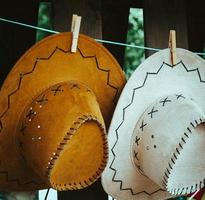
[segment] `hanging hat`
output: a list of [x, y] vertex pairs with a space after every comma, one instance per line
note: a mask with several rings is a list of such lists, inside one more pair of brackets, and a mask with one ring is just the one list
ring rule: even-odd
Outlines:
[[108, 164], [105, 169], [102, 175], [102, 180], [103, 186], [106, 192], [118, 200], [155, 200], [166, 199], [175, 196], [191, 193], [203, 187], [205, 178], [205, 161], [204, 157], [205, 143], [205, 91], [205, 64], [204, 60], [189, 51], [182, 49], [177, 49], [176, 53], [178, 60], [176, 65], [172, 66], [170, 63], [170, 49], [165, 49], [153, 55], [146, 60], [138, 68], [133, 74], [125, 86], [117, 104], [113, 117], [108, 134], [109, 158]]
[[70, 190], [83, 188], [93, 183], [100, 175], [105, 166], [107, 158], [107, 144], [105, 126], [108, 126], [117, 100], [125, 81], [124, 75], [119, 65], [109, 52], [101, 45], [97, 43], [92, 39], [81, 34], [78, 41], [78, 49], [76, 53], [70, 53], [72, 37], [71, 33], [63, 33], [48, 37], [35, 45], [25, 53], [15, 65], [7, 77], [0, 91], [0, 185], [1, 191], [37, 190], [38, 189], [52, 187], [58, 190]]

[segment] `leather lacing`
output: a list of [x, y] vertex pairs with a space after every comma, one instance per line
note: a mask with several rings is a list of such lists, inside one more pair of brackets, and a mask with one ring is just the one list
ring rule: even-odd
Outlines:
[[171, 171], [173, 168], [179, 155], [180, 155], [180, 151], [183, 150], [183, 147], [186, 143], [189, 138], [189, 134], [190, 136], [192, 134], [192, 130], [202, 123], [205, 122], [205, 119], [201, 119], [201, 118], [197, 120], [194, 120], [196, 121], [190, 123], [190, 126], [187, 127], [186, 132], [184, 132], [184, 134], [181, 138], [181, 139], [172, 155], [164, 174], [163, 179], [162, 181], [167, 189], [167, 191], [174, 195], [180, 195], [189, 194], [194, 192], [204, 187], [205, 183], [205, 179], [200, 180], [200, 182], [190, 186], [181, 188], [172, 188], [167, 186], [168, 180], [171, 173]]
[[105, 128], [100, 122], [95, 115], [86, 114], [80, 117], [79, 117], [77, 121], [75, 121], [63, 139], [58, 146], [52, 157], [50, 157], [50, 161], [48, 163], [46, 173], [50, 181], [50, 177], [51, 171], [55, 164], [60, 154], [60, 153], [68, 143], [68, 142], [79, 128], [81, 125], [87, 121], [95, 121], [100, 128], [102, 132], [103, 136], [103, 149], [105, 153], [105, 154], [99, 168], [98, 168], [96, 172], [94, 172], [92, 176], [88, 178], [88, 179], [81, 182], [64, 183], [60, 184], [59, 183], [51, 182], [52, 187], [56, 188], [58, 190], [72, 190], [81, 189], [86, 187], [90, 185], [99, 178], [107, 163], [108, 155], [108, 144], [105, 136], [106, 136]]

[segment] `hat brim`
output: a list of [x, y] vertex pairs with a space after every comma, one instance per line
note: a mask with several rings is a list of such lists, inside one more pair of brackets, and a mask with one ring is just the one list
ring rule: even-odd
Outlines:
[[132, 154], [133, 141], [132, 137], [135, 126], [140, 117], [146, 109], [149, 106], [157, 99], [172, 94], [183, 94], [194, 98], [194, 99], [204, 112], [205, 110], [205, 105], [204, 101], [205, 97], [205, 93], [200, 92], [205, 86], [205, 61], [198, 56], [186, 50], [178, 49], [176, 53], [178, 62], [175, 66], [171, 66], [170, 61], [170, 49], [165, 49], [153, 55], [146, 60], [138, 68], [133, 74], [125, 86], [117, 104], [110, 127], [108, 135], [109, 151], [109, 162], [102, 175], [102, 181], [104, 189], [112, 196], [117, 199], [123, 200], [127, 199], [140, 200], [156, 199], [156, 200], [169, 198], [172, 196], [165, 191], [165, 188], [161, 188], [145, 176], [139, 172], [133, 161]]
[[1, 143], [0, 156], [1, 163], [0, 168], [0, 186], [1, 190], [32, 190], [47, 187], [47, 185], [35, 174], [30, 170], [24, 162], [19, 154], [17, 146], [19, 145], [16, 139], [16, 131], [19, 121], [20, 116], [27, 104], [40, 92], [57, 83], [73, 80], [81, 82], [91, 88], [96, 97], [106, 124], [108, 126], [117, 100], [125, 83], [125, 77], [118, 63], [113, 57], [103, 46], [87, 36], [80, 35], [78, 42], [78, 49], [76, 53], [71, 53], [70, 50], [72, 39], [72, 33], [62, 33], [47, 37], [35, 45], [24, 54], [15, 65], [4, 82], [0, 92], [0, 139]]

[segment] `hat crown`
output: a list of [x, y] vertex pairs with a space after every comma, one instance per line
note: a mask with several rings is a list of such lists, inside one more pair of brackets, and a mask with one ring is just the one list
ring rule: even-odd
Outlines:
[[104, 122], [95, 96], [91, 89], [81, 83], [74, 81], [55, 84], [39, 94], [37, 97], [33, 98], [32, 102], [26, 106], [19, 123], [19, 127], [17, 137], [17, 141], [22, 145], [19, 145], [19, 150], [24, 160], [35, 173], [47, 184], [58, 190], [79, 189], [91, 184], [98, 178], [106, 163], [107, 151], [105, 129]]
[[[177, 176], [178, 173], [172, 174], [174, 168], [176, 163], [181, 151], [183, 150], [183, 146], [187, 143], [186, 140], [190, 138], [192, 134], [196, 129], [205, 119], [205, 115], [194, 100], [182, 94], [174, 94], [161, 98], [148, 107], [139, 119], [134, 129], [132, 142], [134, 142], [132, 146], [133, 161], [138, 170], [153, 181], [163, 188], [168, 190], [173, 193], [173, 188], [182, 189], [182, 188], [191, 186], [195, 180], [191, 179], [188, 181], [183, 179], [175, 181], [174, 184], [170, 184], [170, 177]], [[191, 160], [188, 156], [185, 160]], [[187, 171], [184, 171], [184, 177]], [[194, 167], [193, 165], [189, 167]]]

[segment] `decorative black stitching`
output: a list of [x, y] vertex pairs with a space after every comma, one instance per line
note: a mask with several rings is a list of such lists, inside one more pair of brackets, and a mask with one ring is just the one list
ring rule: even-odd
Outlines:
[[184, 135], [188, 138], [189, 138], [188, 134], [184, 133]]
[[185, 143], [186, 143], [185, 139], [182, 137], [181, 136], [181, 140]]
[[183, 187], [181, 191], [180, 195], [182, 195], [183, 191], [185, 188]]
[[[66, 142], [64, 143], [63, 141], [67, 140], [69, 140], [72, 135], [73, 135], [75, 130], [79, 127], [78, 125], [82, 124], [86, 121], [91, 120], [96, 121], [100, 129], [102, 130], [104, 136], [105, 132], [105, 129], [103, 125], [99, 122], [96, 116], [90, 115], [83, 115], [83, 117], [79, 117], [78, 120], [80, 121], [73, 122], [73, 128], [70, 128], [69, 133], [68, 131], [61, 142], [60, 142], [58, 147], [57, 148], [57, 152], [60, 153], [64, 148], [66, 144], [69, 144]], [[100, 177], [100, 171], [101, 173], [104, 169], [107, 163], [107, 161], [108, 155], [104, 155], [103, 158], [107, 160], [102, 160], [100, 167], [97, 170], [93, 176], [88, 178], [87, 183], [85, 179], [85, 185], [82, 185], [82, 182], [72, 183], [65, 184], [70, 186], [67, 188], [64, 184], [64, 187], [61, 187], [61, 184], [52, 183], [56, 186], [55, 187], [61, 190], [67, 189], [79, 189], [83, 188], [88, 185], [89, 185], [97, 179], [97, 177]], [[50, 174], [50, 169], [51, 171], [55, 163], [55, 161], [54, 159], [50, 159], [53, 161], [48, 162], [47, 171], [47, 175], [49, 178]], [[106, 149], [108, 148], [108, 144], [105, 138], [103, 141], [103, 149], [106, 153], [107, 152]], [[55, 159], [57, 159], [59, 155], [60, 154], [53, 153], [54, 156], [55, 154]]]
[[139, 162], [138, 154], [139, 153], [134, 151], [134, 159], [135, 157], [137, 161], [138, 160]]
[[192, 184], [190, 191], [192, 192], [193, 190], [193, 186]]
[[175, 162], [173, 158], [171, 158], [172, 163], [175, 164]]
[[176, 148], [176, 152], [179, 154], [180, 154], [180, 150], [179, 152], [178, 148]]
[[166, 187], [166, 184], [164, 180], [162, 180], [163, 185]]
[[86, 185], [90, 185], [89, 184], [85, 179], [84, 182]]
[[61, 85], [59, 85], [55, 88], [54, 88], [50, 90], [54, 92], [54, 96], [56, 96], [57, 93], [62, 92], [64, 91], [61, 89], [59, 89], [63, 86]]
[[179, 192], [180, 188], [177, 189], [177, 195]]
[[200, 189], [202, 186], [202, 181], [200, 181]]
[[42, 96], [39, 100], [37, 100], [35, 101], [41, 105], [45, 104], [48, 100], [49, 99], [45, 98], [45, 94], [43, 95]]
[[[111, 149], [111, 152], [113, 156], [113, 158], [110, 165], [109, 164], [109, 169], [113, 171], [114, 173], [112, 179], [112, 181], [120, 184], [120, 190], [131, 191], [129, 192], [133, 195], [136, 195], [144, 193], [148, 195], [152, 195], [154, 193], [149, 193], [145, 191], [143, 191], [135, 193], [132, 188], [124, 187], [123, 186], [123, 181], [119, 179], [116, 179], [117, 170], [113, 167], [113, 164], [116, 158], [116, 155], [114, 150], [117, 143], [119, 139], [119, 135], [118, 137], [119, 132], [118, 131], [124, 122], [125, 120], [126, 109], [131, 106], [134, 100], [135, 94], [136, 91], [144, 87], [148, 78], [148, 77], [158, 75], [161, 70], [163, 67], [164, 66], [168, 66], [172, 68], [173, 66], [163, 62], [162, 64], [156, 72], [154, 73], [147, 72], [143, 82], [142, 85], [135, 88], [133, 88], [133, 92], [132, 95], [131, 100], [122, 110], [122, 119], [121, 121], [115, 130], [116, 142], [115, 140], [114, 144]], [[175, 65], [182, 64], [182, 65], [186, 71], [186, 72], [190, 73], [191, 72], [196, 72], [198, 73], [199, 81], [203, 83], [205, 83], [201, 78], [200, 72], [199, 72], [198, 68], [188, 70], [182, 61], [181, 61]], [[160, 189], [156, 191], [153, 192], [156, 193], [160, 191], [166, 191], [162, 189]], [[183, 148], [180, 142], [179, 145], [180, 146], [182, 150]], [[171, 166], [170, 162], [169, 165], [170, 166]]]
[[77, 85], [79, 84], [72, 84], [70, 88], [72, 89], [75, 88], [79, 89], [81, 88]]
[[180, 142], [179, 145], [181, 148], [182, 150], [183, 148], [183, 147]]
[[170, 177], [166, 174], [168, 173], [166, 172], [164, 173], [166, 178], [168, 179]]
[[163, 176], [163, 180], [165, 183], [165, 185], [167, 185], [166, 181], [168, 180], [164, 177], [166, 176]]
[[140, 137], [137, 137], [136, 135], [135, 142], [137, 145], [138, 146], [139, 145]]
[[148, 114], [148, 116], [149, 114], [151, 118], [153, 118], [153, 114], [156, 112], [158, 112], [158, 110], [155, 110], [154, 106], [152, 109]]
[[181, 94], [177, 95], [179, 94], [176, 95], [177, 99], [181, 98], [185, 99], [185, 97]]
[[32, 110], [29, 110], [29, 111], [26, 116], [26, 118], [31, 119], [35, 114], [36, 113]]
[[193, 128], [195, 128], [194, 124], [191, 122], [190, 123]]
[[[10, 100], [11, 96], [15, 94], [18, 90], [20, 90], [21, 85], [22, 81], [23, 78], [28, 75], [32, 74], [36, 68], [37, 65], [39, 61], [44, 60], [48, 60], [53, 56], [56, 51], [60, 51], [64, 53], [70, 53], [70, 51], [68, 50], [64, 50], [56, 46], [55, 48], [48, 57], [42, 57], [38, 58], [38, 56], [35, 61], [31, 70], [32, 71], [29, 71], [24, 73], [20, 73], [19, 75], [19, 79], [17, 87], [12, 92], [8, 94], [7, 99], [7, 108], [2, 112], [0, 116], [0, 121], [7, 112], [10, 107]], [[107, 74], [107, 85], [115, 90], [116, 90], [115, 97], [114, 95], [113, 103], [116, 103], [117, 98], [119, 90], [120, 89], [114, 86], [110, 83], [110, 70], [106, 70], [100, 67], [98, 63], [97, 56], [95, 55], [91, 56], [87, 56], [83, 55], [83, 54], [79, 48], [78, 49], [78, 50], [81, 56], [85, 59], [90, 58], [94, 58], [96, 63], [97, 69], [103, 72], [106, 72]], [[2, 121], [1, 123], [1, 124], [3, 128]], [[2, 128], [1, 129], [2, 131]]]
[[44, 200], [48, 200], [47, 199], [50, 189], [47, 189], [47, 190]]
[[163, 108], [164, 107], [166, 103], [171, 102], [170, 98], [169, 100], [168, 97], [167, 97], [163, 100], [159, 102], [162, 103]]
[[192, 133], [189, 127], [187, 127], [187, 130], [191, 133]]
[[170, 169], [173, 169], [171, 163], [168, 163]]
[[78, 48], [78, 50], [82, 57], [86, 59], [89, 58], [94, 58], [98, 69], [106, 73], [107, 73], [107, 85], [114, 89], [115, 91], [116, 89], [116, 91], [115, 95], [113, 99], [113, 103], [117, 103], [117, 98], [119, 90], [120, 89], [114, 86], [110, 83], [110, 70], [108, 70], [101, 68], [98, 62], [97, 57], [96, 55], [92, 56], [84, 56], [81, 50]]
[[[171, 163], [175, 164], [175, 162], [177, 159], [177, 155], [180, 155], [180, 151], [177, 147], [176, 150], [177, 151], [173, 153], [173, 158], [172, 156], [169, 163], [168, 161], [168, 169], [171, 170], [172, 168], [172, 167]], [[188, 134], [192, 133], [190, 132], [191, 133], [186, 134], [188, 133], [184, 133], [184, 134], [186, 137], [187, 138], [181, 137], [181, 141], [179, 144], [179, 146], [182, 150], [183, 149], [183, 145], [181, 145], [186, 143], [186, 139], [190, 137], [189, 136]], [[189, 190], [189, 187], [187, 187], [185, 193], [183, 194], [187, 193], [191, 193], [193, 189], [194, 185], [193, 187], [193, 184]], [[176, 192], [176, 187], [174, 190], [172, 187], [171, 192], [175, 191], [174, 192], [174, 194], [179, 194], [179, 188]], [[166, 171], [164, 174], [166, 178], [165, 183], [167, 183], [169, 177], [166, 176]], [[201, 188], [202, 184], [201, 180], [200, 182], [199, 185], [200, 184], [199, 188]], [[180, 194], [182, 194], [184, 189], [183, 187]], [[196, 189], [199, 186], [197, 185], [199, 184], [195, 184]], [[189, 129], [189, 127], [186, 128]], [[182, 142], [183, 142], [182, 144], [180, 143]]]
[[144, 125], [144, 120], [143, 119], [140, 127], [140, 128], [143, 133], [144, 127], [148, 124], [145, 123]]

